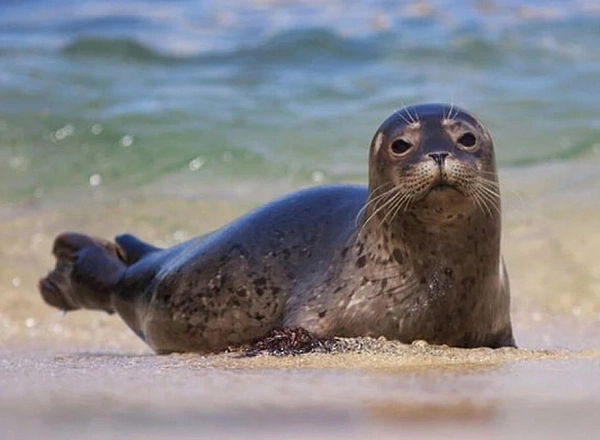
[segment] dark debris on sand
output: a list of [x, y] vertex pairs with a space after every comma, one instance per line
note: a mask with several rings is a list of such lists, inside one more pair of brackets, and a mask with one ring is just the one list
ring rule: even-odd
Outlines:
[[[293, 327], [291, 328], [278, 328], [271, 331], [264, 337], [254, 342], [251, 346], [241, 353], [238, 357], [253, 357], [261, 355], [284, 356], [290, 356], [311, 353], [327, 353], [331, 354], [352, 353], [370, 353], [390, 355], [397, 357], [432, 356], [436, 357], [447, 356], [455, 350], [464, 350], [443, 346], [431, 345], [424, 341], [418, 340], [408, 344], [397, 341], [391, 341], [383, 337], [362, 337], [346, 338], [336, 337], [320, 338], [301, 327]], [[470, 349], [472, 353], [486, 352], [492, 350], [488, 348]], [[233, 349], [229, 352], [238, 351]]]
[[335, 338], [318, 338], [303, 328], [299, 327], [291, 328], [280, 328], [272, 330], [264, 337], [255, 342], [250, 348], [243, 352], [242, 357], [252, 357], [265, 354], [268, 355], [281, 356], [298, 355], [312, 352], [327, 353], [332, 352], [336, 342]]

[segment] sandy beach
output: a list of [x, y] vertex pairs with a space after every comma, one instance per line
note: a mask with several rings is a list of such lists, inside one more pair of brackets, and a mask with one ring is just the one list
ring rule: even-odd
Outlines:
[[417, 343], [410, 346], [382, 340], [351, 341], [337, 354], [312, 354], [286, 358], [269, 357], [241, 358], [235, 353], [205, 356], [191, 355], [154, 356], [116, 317], [90, 312], [74, 312], [63, 317], [42, 303], [34, 285], [53, 263], [49, 252], [54, 235], [63, 230], [81, 230], [107, 237], [130, 230], [149, 240], [165, 246], [212, 229], [263, 201], [243, 196], [236, 200], [173, 197], [152, 188], [116, 198], [106, 191], [79, 203], [15, 206], [2, 211], [0, 325], [0, 424], [6, 438], [201, 438], [494, 438], [588, 438], [600, 429], [600, 266], [599, 204], [594, 204], [600, 184], [598, 155], [578, 161], [521, 169], [502, 170], [504, 210], [504, 253], [511, 277], [515, 334], [520, 348], [463, 350]]

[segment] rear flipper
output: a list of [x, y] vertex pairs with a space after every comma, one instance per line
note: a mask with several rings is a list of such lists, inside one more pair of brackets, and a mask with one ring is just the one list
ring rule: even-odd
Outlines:
[[44, 278], [40, 280], [38, 286], [41, 294], [46, 303], [61, 310], [67, 311], [81, 309], [103, 310], [111, 314], [115, 312], [111, 296], [119, 282], [125, 274], [127, 257], [125, 251], [117, 244], [85, 235], [74, 233], [63, 233], [56, 238], [53, 248], [53, 253], [57, 259], [55, 268]]

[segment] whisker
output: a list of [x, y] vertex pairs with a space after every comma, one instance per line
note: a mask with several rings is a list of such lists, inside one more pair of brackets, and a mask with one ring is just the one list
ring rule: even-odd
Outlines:
[[480, 191], [484, 192], [490, 196], [494, 199], [500, 200], [501, 197], [498, 191], [490, 188], [483, 185], [480, 185], [479, 188]]
[[387, 203], [387, 205], [390, 205], [389, 208], [385, 214], [383, 218], [377, 227], [381, 227], [387, 220], [391, 213], [393, 213], [394, 208], [397, 203], [403, 198], [404, 194], [400, 189], [390, 200], [391, 203]]
[[482, 186], [479, 186], [476, 191], [477, 196], [485, 205], [491, 216], [492, 214], [492, 208], [499, 215], [501, 215], [500, 204], [500, 199], [499, 195]]
[[[503, 188], [503, 191], [510, 195], [515, 196], [518, 202], [515, 207], [520, 211], [522, 207], [523, 208], [527, 206], [527, 204], [525, 200], [522, 196], [518, 191], [507, 188]], [[512, 203], [511, 206], [515, 206]]]
[[469, 195], [473, 198], [473, 199], [478, 209], [482, 210], [483, 212], [483, 208], [481, 206], [477, 192], [476, 191]]
[[391, 211], [390, 220], [391, 222], [395, 218], [405, 202], [410, 196], [409, 194], [404, 193], [401, 198], [398, 199], [398, 201]]
[[492, 216], [491, 212], [489, 208], [485, 202], [481, 199], [481, 194], [477, 191], [475, 191], [472, 195], [476, 203], [483, 213]]
[[406, 212], [411, 203], [414, 199], [414, 194], [410, 194], [406, 199], [404, 206], [404, 212]]
[[405, 197], [405, 193], [401, 191], [400, 191], [396, 197], [395, 195], [395, 199], [393, 204], [392, 205], [386, 213], [379, 225], [380, 228], [383, 224], [385, 224], [388, 219], [389, 216], [390, 218], [390, 222], [395, 217], [395, 213], [397, 208], [397, 206], [401, 204], [404, 197]]
[[402, 209], [404, 213], [405, 211], [406, 213], [411, 202], [414, 198], [414, 194], [410, 192], [404, 192], [403, 196], [400, 198], [391, 216], [390, 221], [394, 219], [398, 214]]
[[[371, 214], [365, 221], [362, 225], [358, 233], [360, 235], [369, 222], [381, 211], [386, 208], [386, 207], [392, 203], [394, 203], [394, 201], [397, 196], [397, 194], [393, 194], [389, 199], [385, 200], [381, 206], [377, 206], [376, 208]], [[398, 191], [396, 190], [398, 190], [395, 186], [392, 190]]]
[[479, 197], [486, 207], [488, 212], [490, 215], [490, 217], [493, 217], [493, 211], [499, 212], [496, 202], [497, 198], [492, 198], [492, 196], [482, 191], [479, 191]]
[[400, 109], [397, 113], [403, 120], [407, 125], [411, 125], [411, 122], [402, 114], [402, 110], [404, 109]]
[[487, 181], [482, 179], [477, 179], [477, 189], [490, 195], [492, 198], [500, 200], [501, 199], [500, 190], [499, 186], [493, 184], [494, 182]]
[[454, 102], [454, 98], [452, 98], [451, 110], [450, 117], [451, 120], [455, 120], [455, 119], [458, 115], [458, 109], [455, 105]]
[[500, 184], [495, 180], [489, 179], [483, 176], [479, 175], [478, 177], [477, 175], [477, 181], [490, 187], [495, 187], [493, 188], [499, 189], [500, 188]]
[[480, 177], [476, 179], [477, 184], [486, 188], [493, 191], [499, 195], [500, 191], [500, 186], [495, 183], [495, 182]]
[[[394, 191], [396, 187], [392, 187], [391, 189], [380, 194], [374, 197], [369, 196], [365, 204], [359, 211], [356, 216], [355, 221], [356, 226], [360, 220], [361, 215], [365, 212], [369, 205], [375, 203], [382, 198]], [[394, 182], [385, 182], [378, 187], [371, 191], [371, 194], [375, 194], [381, 189], [385, 186], [390, 185], [394, 185]]]
[[414, 198], [414, 194], [407, 194], [400, 202], [398, 207], [392, 218], [395, 218], [398, 214], [398, 212], [402, 209], [404, 213], [405, 212], [407, 211], [409, 206], [410, 206], [411, 202]]
[[403, 110], [408, 116], [412, 123], [415, 124], [417, 123], [417, 121], [414, 117], [407, 106]]
[[405, 110], [406, 112], [409, 116], [412, 122], [416, 124], [417, 123], [419, 122], [418, 115], [416, 112], [416, 109], [413, 110], [415, 110], [415, 114], [411, 113], [411, 112], [409, 107], [405, 107]]
[[495, 182], [487, 180], [484, 178], [479, 178], [478, 180], [477, 178], [477, 183], [482, 185], [486, 187], [487, 188], [492, 189], [499, 193], [500, 191], [500, 185]]
[[454, 94], [453, 92], [451, 98], [451, 103], [450, 108], [449, 110], [447, 119], [452, 120], [454, 120], [453, 112], [454, 108]]
[[481, 175], [493, 176], [495, 179], [497, 176], [497, 172], [485, 170], [478, 170], [478, 173]]
[[392, 219], [396, 217], [400, 211], [402, 209], [405, 213], [410, 203], [413, 198], [413, 195], [409, 193], [406, 193], [402, 199], [399, 202], [392, 216]]
[[[401, 100], [402, 107], [399, 111], [400, 116], [402, 117], [405, 122], [409, 125], [413, 124], [415, 122], [411, 115], [409, 111], [407, 111], [407, 106], [405, 101]], [[407, 114], [408, 118], [406, 118], [402, 113], [404, 112]]]
[[[387, 190], [382, 193], [379, 192], [385, 187], [391, 185], [393, 185], [393, 182], [384, 182], [384, 183], [370, 191], [369, 196], [365, 205], [373, 201], [374, 200], [386, 195], [391, 190]], [[372, 196], [375, 195], [374, 197]]]
[[498, 215], [501, 215], [501, 212], [499, 202], [500, 202], [500, 198], [490, 193], [481, 192], [480, 195], [484, 201], [485, 199], [494, 210]]
[[411, 123], [412, 124], [416, 124], [418, 121], [418, 119], [415, 119], [413, 115], [411, 113], [409, 109], [409, 108], [404, 101], [401, 101], [403, 105], [402, 111], [404, 111]]

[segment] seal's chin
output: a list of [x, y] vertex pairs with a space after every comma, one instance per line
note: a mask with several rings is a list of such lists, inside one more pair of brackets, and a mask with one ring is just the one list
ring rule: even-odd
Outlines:
[[471, 199], [457, 186], [441, 182], [433, 185], [424, 193], [421, 199], [422, 202], [431, 207], [436, 208], [444, 207], [443, 210], [445, 214], [447, 210], [453, 211], [455, 210], [464, 211], [471, 203]]

